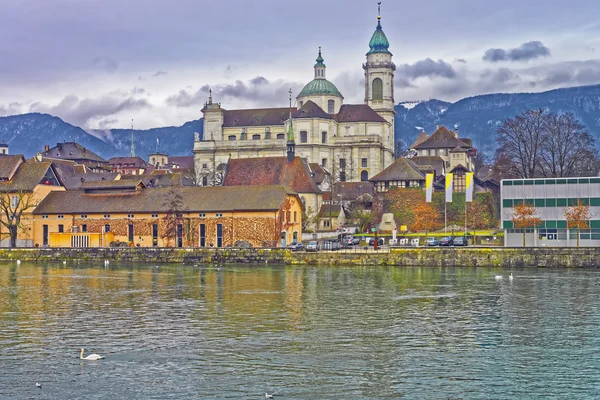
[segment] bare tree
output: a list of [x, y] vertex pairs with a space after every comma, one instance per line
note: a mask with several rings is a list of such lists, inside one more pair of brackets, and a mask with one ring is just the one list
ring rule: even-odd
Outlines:
[[4, 189], [0, 191], [0, 224], [7, 228], [10, 239], [10, 247], [14, 248], [16, 245], [19, 231], [25, 229], [22, 222], [23, 214], [29, 210], [31, 210], [37, 206], [33, 192], [21, 191], [11, 191], [7, 189]]
[[496, 136], [497, 148], [496, 159], [501, 158], [506, 158], [510, 160], [510, 176], [518, 178], [534, 178], [541, 169], [541, 158], [544, 139], [544, 133], [546, 126], [547, 112], [541, 109], [533, 110], [529, 109], [513, 118], [505, 119], [497, 131]]
[[578, 175], [584, 165], [588, 165], [599, 159], [594, 143], [594, 139], [591, 135], [572, 113], [560, 114], [550, 113], [545, 116], [545, 140], [544, 140], [541, 154], [542, 174], [548, 177], [565, 177]]
[[183, 216], [184, 209], [183, 204], [183, 197], [179, 187], [171, 187], [165, 197], [162, 205], [167, 211], [164, 217], [164, 233], [168, 246], [172, 246], [172, 244], [176, 242], [178, 230], [178, 226], [183, 224], [184, 219]]

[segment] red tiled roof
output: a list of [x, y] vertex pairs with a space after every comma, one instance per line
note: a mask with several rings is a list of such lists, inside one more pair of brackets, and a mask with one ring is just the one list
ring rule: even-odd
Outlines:
[[[290, 108], [267, 108], [265, 109], [255, 109], [233, 110], [223, 110], [223, 127], [236, 127], [277, 125], [283, 125], [285, 121], [289, 119]], [[296, 108], [292, 108], [292, 113], [296, 111]]]
[[109, 159], [108, 162], [113, 167], [119, 164], [123, 167], [128, 168], [142, 168], [146, 169], [150, 167], [150, 165], [140, 157], [136, 156], [137, 157], [114, 157]]
[[419, 135], [411, 145], [409, 148], [412, 149], [422, 143], [429, 138], [429, 137], [426, 132], [422, 131]]
[[346, 104], [341, 106], [339, 113], [331, 115], [338, 122], [388, 122], [376, 112], [372, 108], [365, 104], [361, 104], [353, 105]]
[[285, 157], [244, 158], [242, 159], [230, 159], [227, 168], [227, 172], [222, 186], [254, 186], [283, 185], [298, 193], [321, 193], [316, 184], [311, 178], [310, 171], [308, 167], [298, 155], [290, 164]]

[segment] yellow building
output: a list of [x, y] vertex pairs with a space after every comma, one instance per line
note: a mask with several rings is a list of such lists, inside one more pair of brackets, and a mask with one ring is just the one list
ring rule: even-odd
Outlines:
[[148, 247], [225, 247], [238, 245], [246, 241], [255, 247], [268, 247], [285, 246], [293, 240], [301, 238], [301, 230], [303, 206], [297, 194], [290, 191], [283, 186], [240, 187], [192, 187], [146, 188], [141, 181], [94, 181], [82, 186], [82, 190], [53, 193], [46, 197], [34, 211], [34, 243], [54, 247], [105, 247], [118, 245]]
[[[32, 213], [37, 205], [50, 193], [54, 191], [64, 191], [65, 189], [58, 178], [55, 168], [51, 162], [25, 162], [23, 155], [0, 155], [0, 247], [29, 247], [34, 245], [32, 224], [33, 220]], [[15, 229], [16, 236], [11, 236], [10, 230]]]

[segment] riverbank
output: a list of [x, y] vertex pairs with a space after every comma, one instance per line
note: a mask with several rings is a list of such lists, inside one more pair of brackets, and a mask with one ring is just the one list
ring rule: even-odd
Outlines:
[[0, 249], [0, 261], [68, 262], [104, 263], [104, 261], [123, 263], [174, 263], [197, 264], [260, 264], [283, 265], [357, 265], [404, 266], [489, 267], [507, 267], [511, 268], [534, 267], [561, 268], [600, 268], [600, 248], [500, 248], [398, 248], [380, 251], [358, 249], [346, 252], [340, 251], [311, 253], [295, 252], [285, 249], [211, 249], [153, 248], [101, 248], [79, 249], [70, 248], [18, 249]]

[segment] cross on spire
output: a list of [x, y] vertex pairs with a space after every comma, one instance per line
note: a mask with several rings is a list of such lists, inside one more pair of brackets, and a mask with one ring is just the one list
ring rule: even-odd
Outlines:
[[381, 1], [377, 3], [378, 5], [378, 19], [381, 19], [381, 14], [380, 10], [381, 6]]

